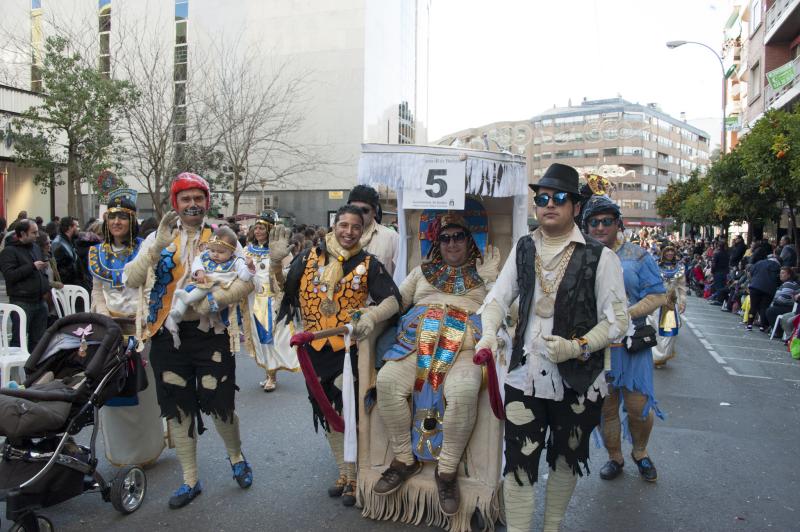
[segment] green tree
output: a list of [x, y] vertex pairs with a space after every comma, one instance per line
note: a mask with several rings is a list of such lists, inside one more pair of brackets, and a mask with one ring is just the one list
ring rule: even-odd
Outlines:
[[714, 207], [717, 217], [728, 222], [725, 227], [731, 222], [748, 222], [748, 232], [751, 238], [754, 225], [763, 220], [776, 218], [780, 211], [777, 202], [777, 197], [771, 189], [761, 190], [760, 179], [747, 173], [742, 161], [742, 151], [737, 147], [717, 161], [710, 167], [706, 177], [713, 195]]
[[132, 87], [126, 82], [106, 78], [95, 66], [87, 63], [66, 38], [58, 36], [46, 39], [42, 68], [44, 90], [42, 103], [27, 110], [12, 122], [15, 135], [15, 154], [21, 165], [36, 169], [35, 183], [45, 190], [52, 184], [64, 184], [58, 176], [66, 166], [68, 195], [67, 204], [68, 214], [85, 220], [81, 198], [81, 184], [85, 182], [95, 186], [98, 174], [105, 169], [118, 169], [113, 159], [114, 125], [123, 110], [137, 96]]
[[794, 241], [797, 242], [796, 220], [798, 201], [800, 197], [800, 109], [790, 113], [780, 110], [770, 110], [756, 123], [736, 149], [741, 152], [741, 162], [748, 178], [754, 180], [758, 185], [758, 192], [766, 198], [777, 202], [779, 206], [787, 209]]

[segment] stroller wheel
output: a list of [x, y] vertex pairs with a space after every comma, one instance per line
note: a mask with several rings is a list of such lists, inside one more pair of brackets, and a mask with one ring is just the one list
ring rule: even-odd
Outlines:
[[[55, 529], [51, 521], [47, 518], [41, 515], [37, 515], [35, 518], [38, 531], [41, 532], [53, 532]], [[9, 532], [34, 532], [33, 530], [29, 530], [21, 523], [15, 523], [9, 530]]]
[[132, 466], [124, 469], [119, 472], [112, 482], [110, 494], [111, 503], [116, 510], [123, 514], [130, 514], [137, 510], [141, 505], [144, 499], [147, 488], [147, 480], [144, 472], [140, 467]]

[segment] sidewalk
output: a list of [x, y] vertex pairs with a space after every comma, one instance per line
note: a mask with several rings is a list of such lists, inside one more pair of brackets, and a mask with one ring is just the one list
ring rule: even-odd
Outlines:
[[689, 296], [684, 321], [718, 364], [731, 376], [753, 379], [761, 379], [781, 381], [795, 384], [800, 383], [800, 362], [793, 359], [780, 339], [769, 340], [769, 335], [759, 331], [757, 327], [750, 331], [746, 330], [739, 315], [721, 311], [721, 307], [711, 305], [701, 298]]

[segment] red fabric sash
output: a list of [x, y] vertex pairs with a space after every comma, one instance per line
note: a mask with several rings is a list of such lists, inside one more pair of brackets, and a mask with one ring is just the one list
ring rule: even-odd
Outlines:
[[500, 394], [498, 379], [493, 355], [490, 349], [483, 348], [474, 355], [473, 360], [474, 364], [479, 365], [485, 365], [487, 369], [487, 385], [491, 408], [496, 418], [500, 420], [505, 420], [504, 409], [502, 398]]
[[344, 420], [335, 410], [324, 392], [314, 369], [306, 348], [306, 344], [310, 343], [314, 338], [314, 334], [310, 332], [300, 332], [292, 336], [290, 342], [290, 346], [297, 347], [298, 360], [307, 385], [314, 399], [320, 407], [331, 429], [337, 432], [344, 433]]

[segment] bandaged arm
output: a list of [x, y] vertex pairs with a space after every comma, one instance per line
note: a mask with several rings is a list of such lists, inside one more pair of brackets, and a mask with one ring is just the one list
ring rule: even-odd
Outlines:
[[667, 299], [666, 294], [649, 294], [628, 309], [629, 314], [631, 319], [634, 319], [650, 315], [654, 311], [667, 303]]
[[[237, 279], [227, 288], [215, 287], [211, 292], [215, 301], [220, 308], [223, 308], [240, 301], [246, 297], [254, 288], [252, 281], [244, 281]], [[203, 298], [200, 302], [194, 305], [196, 312], [204, 316], [210, 314], [210, 304], [208, 298]]]
[[144, 286], [147, 280], [148, 273], [154, 266], [157, 262], [159, 257], [159, 253], [153, 253], [153, 249], [155, 238], [155, 233], [151, 233], [141, 245], [140, 249], [135, 258], [126, 264], [124, 268], [123, 281], [126, 287], [133, 288], [138, 288]]

